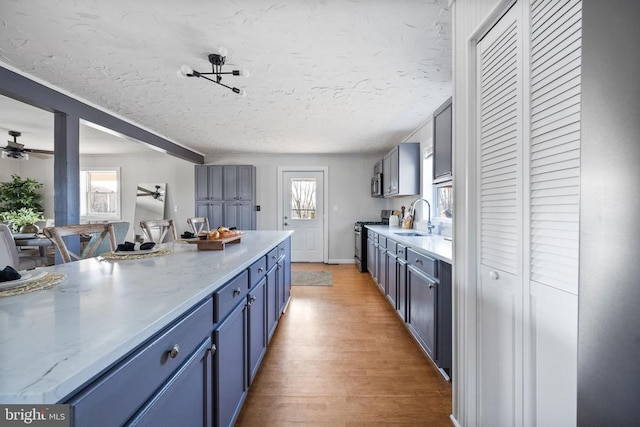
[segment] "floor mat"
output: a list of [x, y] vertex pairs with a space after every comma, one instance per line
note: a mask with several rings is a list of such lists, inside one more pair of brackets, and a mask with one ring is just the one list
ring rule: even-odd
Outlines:
[[292, 271], [292, 286], [333, 286], [333, 273], [330, 271]]

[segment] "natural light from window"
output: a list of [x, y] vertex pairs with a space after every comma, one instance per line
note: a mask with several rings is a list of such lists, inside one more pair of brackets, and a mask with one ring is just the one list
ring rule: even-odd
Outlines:
[[303, 220], [316, 218], [316, 178], [295, 178], [291, 180], [291, 219], [298, 219]]
[[94, 169], [81, 170], [80, 181], [80, 211], [81, 219], [86, 221], [107, 220], [119, 220], [121, 216], [120, 199], [120, 172], [119, 168], [111, 168], [98, 170]]

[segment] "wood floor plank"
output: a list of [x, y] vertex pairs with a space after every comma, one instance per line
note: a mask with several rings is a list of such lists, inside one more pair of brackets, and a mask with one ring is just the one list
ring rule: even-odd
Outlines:
[[440, 374], [435, 366], [419, 348], [401, 321], [368, 274], [359, 272], [353, 265], [301, 264], [292, 264], [292, 270], [330, 270], [333, 274], [333, 286], [292, 286], [292, 300], [273, 337], [261, 366], [250, 389], [235, 426], [364, 426], [368, 425], [403, 426], [451, 426], [451, 386]]

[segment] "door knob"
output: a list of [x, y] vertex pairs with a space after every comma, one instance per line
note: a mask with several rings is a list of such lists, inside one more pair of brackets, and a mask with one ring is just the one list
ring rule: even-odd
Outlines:
[[499, 273], [495, 271], [491, 271], [489, 274], [490, 278], [494, 280], [498, 280], [500, 276], [499, 277]]

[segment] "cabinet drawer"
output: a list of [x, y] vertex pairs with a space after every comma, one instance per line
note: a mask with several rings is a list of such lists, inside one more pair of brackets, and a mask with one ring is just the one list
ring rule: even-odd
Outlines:
[[251, 289], [256, 285], [257, 285], [262, 278], [265, 277], [267, 268], [267, 259], [265, 255], [257, 261], [252, 264], [249, 268], [249, 289]]
[[409, 248], [407, 250], [407, 259], [410, 265], [412, 265], [426, 274], [432, 277], [436, 278], [438, 277], [437, 260], [417, 252]]
[[226, 317], [231, 310], [241, 301], [244, 301], [249, 289], [249, 274], [247, 269], [233, 279], [221, 289], [214, 293], [213, 297], [214, 303], [214, 315], [213, 319], [214, 323], [217, 323]]
[[267, 269], [269, 269], [276, 264], [279, 258], [279, 251], [278, 247], [276, 247], [269, 251], [267, 255]]
[[383, 236], [378, 235], [378, 243], [379, 247], [383, 248], [387, 248], [387, 238]]
[[397, 247], [397, 242], [394, 241], [390, 239], [387, 239], [386, 244], [387, 251], [393, 253], [391, 254], [396, 255]]
[[[73, 408], [74, 425], [108, 426], [121, 425], [130, 418], [149, 397], [187, 360], [210, 333], [212, 328], [211, 319], [213, 312], [213, 305], [210, 298], [181, 320], [151, 340], [130, 356], [121, 362], [68, 402]], [[170, 353], [173, 348], [177, 350], [172, 357]]]
[[407, 252], [408, 248], [405, 246], [401, 244], [397, 244], [396, 251], [397, 258], [404, 260], [408, 259], [407, 258]]

